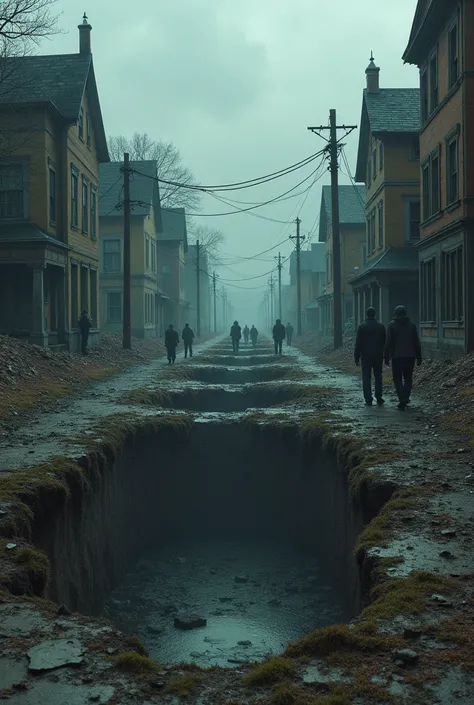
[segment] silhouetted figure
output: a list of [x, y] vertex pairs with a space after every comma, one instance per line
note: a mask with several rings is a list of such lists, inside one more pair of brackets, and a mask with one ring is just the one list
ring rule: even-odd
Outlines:
[[165, 346], [167, 350], [167, 358], [169, 364], [174, 364], [176, 359], [176, 349], [179, 343], [179, 336], [177, 332], [174, 328], [173, 324], [170, 324], [165, 334]]
[[373, 402], [372, 389], [372, 370], [374, 374], [375, 386], [375, 396], [378, 405], [384, 404], [383, 395], [383, 362], [386, 337], [386, 333], [385, 326], [376, 320], [376, 312], [373, 307], [369, 307], [366, 312], [366, 321], [359, 325], [357, 332], [354, 353], [355, 364], [358, 365], [362, 362], [362, 369], [363, 391], [366, 405], [371, 406]]
[[240, 340], [242, 336], [241, 328], [237, 321], [235, 321], [231, 328], [230, 332], [230, 336], [232, 341], [233, 351], [234, 353], [238, 353], [239, 350]]
[[81, 351], [83, 355], [88, 355], [88, 341], [90, 329], [92, 326], [92, 320], [88, 314], [87, 310], [83, 309], [80, 317], [78, 323], [81, 339]]
[[384, 357], [387, 366], [391, 360], [393, 381], [399, 400], [398, 408], [404, 410], [409, 403], [413, 382], [413, 375], [415, 360], [419, 366], [422, 362], [421, 344], [416, 326], [408, 317], [404, 306], [397, 306], [394, 318], [388, 326]]
[[190, 327], [188, 323], [186, 323], [184, 328], [182, 332], [182, 338], [184, 345], [184, 357], [187, 358], [189, 352], [189, 356], [192, 357], [193, 355], [193, 340], [195, 336], [193, 331]]
[[286, 335], [286, 330], [284, 325], [282, 324], [280, 319], [277, 319], [272, 331], [275, 351], [275, 355], [279, 354], [282, 355], [282, 345]]
[[249, 344], [248, 343], [250, 331], [247, 324], [244, 328], [243, 330], [243, 334], [245, 345]]
[[256, 347], [258, 336], [258, 331], [254, 325], [253, 324], [250, 330], [250, 337], [252, 344], [253, 348], [257, 348]]
[[292, 338], [294, 331], [293, 327], [289, 322], [286, 327], [286, 335], [287, 345], [290, 346], [292, 345]]

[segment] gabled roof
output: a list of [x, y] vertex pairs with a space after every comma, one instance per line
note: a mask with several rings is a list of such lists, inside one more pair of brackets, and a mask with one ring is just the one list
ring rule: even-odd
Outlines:
[[357, 164], [355, 177], [357, 181], [365, 181], [369, 142], [370, 135], [380, 136], [392, 134], [401, 134], [414, 135], [419, 133], [421, 125], [420, 116], [420, 88], [400, 88], [390, 89], [382, 89], [377, 93], [370, 93], [364, 88], [358, 151]]
[[[131, 173], [130, 184], [131, 216], [145, 216], [150, 214], [151, 206], [154, 210], [156, 232], [160, 232], [162, 228], [162, 222], [158, 182], [157, 178], [157, 164], [156, 160], [130, 162], [130, 168], [135, 171]], [[123, 162], [111, 162], [100, 165], [99, 214], [100, 218], [123, 216], [123, 174]]]
[[369, 261], [363, 271], [359, 271], [358, 274], [350, 280], [354, 282], [373, 272], [395, 272], [406, 271], [404, 272], [418, 271], [419, 267], [419, 259], [417, 250], [412, 247], [395, 248], [391, 247], [385, 250], [380, 256], [371, 261]]
[[162, 231], [159, 235], [159, 241], [183, 241], [186, 252], [188, 248], [187, 237], [187, 230], [185, 208], [162, 208]]
[[[340, 225], [361, 225], [365, 224], [365, 210], [366, 194], [365, 185], [355, 184], [357, 185], [341, 185], [338, 190], [339, 194], [339, 215]], [[331, 190], [331, 186], [323, 186], [322, 191], [319, 228], [319, 242], [326, 242], [329, 228], [332, 222], [332, 211]]]
[[33, 224], [27, 223], [7, 223], [5, 222], [0, 225], [0, 242], [6, 243], [8, 242], [15, 243], [51, 245], [62, 249], [71, 250], [71, 246], [53, 237], [40, 228]]
[[103, 122], [91, 54], [78, 54], [39, 55], [7, 58], [2, 69], [0, 92], [0, 108], [5, 107], [35, 105], [47, 105], [67, 122], [73, 123], [77, 122], [84, 93], [88, 94], [99, 162], [109, 162], [107, 143]]
[[420, 66], [426, 58], [436, 40], [437, 36], [455, 10], [459, 0], [418, 0], [418, 1], [407, 47], [402, 57], [405, 63], [414, 64]]

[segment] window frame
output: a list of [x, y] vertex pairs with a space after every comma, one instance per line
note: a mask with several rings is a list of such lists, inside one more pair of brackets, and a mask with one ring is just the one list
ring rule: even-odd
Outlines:
[[382, 198], [377, 205], [378, 227], [378, 248], [383, 248], [384, 244], [384, 201]]
[[[0, 207], [0, 221], [19, 221], [24, 220], [28, 217], [27, 210], [25, 180], [25, 164], [20, 161], [15, 160], [0, 162], [0, 172], [2, 168], [18, 169], [19, 173], [18, 175], [21, 176], [21, 188], [16, 188], [0, 189], [0, 194], [14, 193], [18, 195], [16, 206], [20, 206], [21, 214], [17, 213], [13, 215], [3, 215], [2, 212], [3, 206]], [[12, 200], [10, 203], [10, 210], [13, 202]]]
[[[459, 47], [460, 49], [459, 34], [459, 22], [457, 17], [456, 20], [451, 25], [448, 30], [448, 71], [449, 89], [453, 88], [456, 84], [460, 75], [459, 67], [460, 69], [460, 54]], [[456, 39], [455, 44], [453, 41], [453, 32], [456, 32]], [[456, 50], [453, 57], [453, 46]]]
[[98, 195], [98, 191], [97, 187], [90, 183], [90, 194], [89, 198], [90, 200], [89, 204], [90, 212], [90, 235], [92, 240], [97, 240], [97, 213]]
[[437, 257], [434, 255], [420, 262], [420, 321], [423, 325], [432, 326], [436, 324], [438, 316], [437, 293]]
[[431, 190], [430, 167], [430, 158], [428, 157], [423, 163], [421, 167], [421, 184], [422, 206], [422, 222], [428, 221], [431, 216]]
[[[430, 217], [437, 216], [441, 211], [441, 149], [439, 147], [430, 154]], [[436, 210], [434, 208], [434, 201], [433, 197], [435, 193], [435, 185], [433, 182], [433, 176], [434, 170], [433, 166], [434, 162], [437, 162], [437, 187], [436, 191], [437, 205], [438, 206]]]
[[[439, 104], [439, 64], [438, 47], [437, 45], [430, 55], [429, 60], [429, 115], [431, 115], [437, 108]], [[433, 72], [433, 66], [434, 66], [437, 71]], [[434, 75], [436, 79], [434, 82]]]
[[428, 119], [430, 111], [429, 108], [429, 76], [428, 65], [424, 65], [420, 72], [420, 103], [421, 121], [423, 125]]
[[91, 148], [91, 138], [92, 130], [90, 114], [91, 113], [87, 112], [86, 117], [86, 138], [87, 146]]
[[[458, 326], [464, 324], [465, 316], [464, 287], [464, 248], [462, 243], [458, 243], [457, 245], [441, 252], [441, 299], [442, 303], [441, 318], [442, 324], [448, 326]], [[452, 313], [457, 317], [451, 317]]]
[[[102, 242], [102, 272], [108, 274], [118, 274], [122, 273], [123, 269], [123, 252], [122, 239], [118, 237], [106, 237]], [[118, 267], [108, 268], [107, 265], [107, 256], [118, 256]], [[109, 243], [118, 243], [118, 251], [106, 252], [106, 246], [111, 244]]]
[[89, 180], [82, 174], [81, 191], [81, 229], [83, 234], [88, 234], [89, 230]]
[[70, 168], [71, 176], [70, 202], [71, 210], [71, 215], [70, 222], [71, 226], [74, 230], [78, 230], [79, 226], [79, 202], [78, 198], [79, 194], [78, 192], [79, 180], [79, 170], [72, 163]]
[[[460, 192], [459, 185], [460, 187], [459, 150], [459, 137], [457, 129], [454, 134], [448, 135], [445, 141], [446, 149], [446, 206], [449, 207], [455, 205], [459, 200]], [[456, 182], [455, 197], [451, 191], [453, 174], [451, 174], [451, 147], [455, 144], [456, 166]]]
[[82, 106], [81, 107], [79, 112], [78, 127], [78, 136], [81, 141], [84, 141], [84, 110]]

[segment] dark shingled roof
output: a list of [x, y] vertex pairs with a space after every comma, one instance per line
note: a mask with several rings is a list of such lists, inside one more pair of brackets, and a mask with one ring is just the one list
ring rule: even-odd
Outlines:
[[2, 223], [0, 226], [0, 242], [7, 243], [44, 244], [49, 244], [64, 249], [71, 250], [71, 246], [55, 238], [44, 231], [40, 228], [33, 224], [28, 224]]
[[387, 249], [379, 256], [372, 261], [369, 261], [363, 271], [360, 271], [350, 282], [355, 282], [372, 273], [379, 272], [395, 272], [406, 271], [404, 272], [418, 271], [419, 267], [419, 259], [417, 250], [412, 247], [394, 248], [392, 247]]
[[[365, 210], [366, 192], [365, 185], [345, 185], [339, 186], [339, 219], [341, 225], [346, 224], [350, 225], [365, 224]], [[332, 221], [331, 186], [323, 186], [322, 191], [322, 197], [328, 221], [329, 226]]]
[[381, 136], [385, 134], [415, 135], [419, 133], [421, 125], [420, 112], [420, 88], [396, 88], [394, 89], [380, 89], [379, 93], [370, 93], [364, 90], [356, 172], [356, 180], [360, 182], [365, 180], [370, 134]]
[[[159, 198], [157, 177], [157, 164], [156, 160], [130, 162], [131, 169], [140, 173], [131, 173], [130, 188], [131, 212], [132, 216], [145, 216], [149, 215], [152, 204], [155, 210], [156, 227], [158, 231], [161, 227]], [[115, 207], [123, 203], [123, 162], [112, 162], [100, 165], [99, 217], [123, 216], [123, 208]]]
[[163, 227], [158, 239], [161, 241], [184, 241], [185, 249], [187, 252], [187, 235], [186, 216], [184, 208], [162, 208], [162, 221]]

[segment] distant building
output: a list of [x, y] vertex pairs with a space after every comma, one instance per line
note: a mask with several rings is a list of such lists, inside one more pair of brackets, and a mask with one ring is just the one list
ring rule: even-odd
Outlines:
[[367, 84], [363, 97], [356, 174], [356, 181], [365, 182], [365, 214], [367, 229], [364, 259], [357, 274], [351, 280], [355, 301], [355, 323], [364, 320], [367, 306], [373, 305], [382, 321], [387, 324], [398, 304], [406, 305], [411, 318], [417, 323], [418, 317], [418, 257], [415, 247], [420, 237], [420, 187], [419, 164], [420, 93], [418, 88], [379, 88], [379, 70], [372, 58], [366, 72]]
[[474, 32], [474, 6], [470, 0], [441, 0], [429, 3], [425, 0], [420, 0], [417, 6], [409, 40], [403, 60], [420, 68], [421, 118], [420, 148], [422, 193], [421, 237], [418, 247], [420, 274], [420, 325], [423, 345], [433, 356], [455, 357], [474, 350], [474, 206], [474, 57], [471, 49]]
[[[354, 317], [354, 302], [352, 289], [349, 282], [357, 268], [361, 268], [365, 254], [364, 248], [366, 237], [365, 214], [365, 187], [360, 185], [339, 186], [339, 210], [341, 253], [342, 313], [342, 321], [344, 325]], [[322, 291], [317, 300], [321, 310], [319, 322], [324, 333], [329, 333], [333, 327], [333, 298], [334, 294], [333, 267], [332, 211], [331, 198], [331, 186], [324, 186], [322, 190], [319, 229], [319, 242], [324, 244], [325, 250], [326, 282]]]
[[[136, 171], [130, 181], [131, 217], [131, 331], [133, 336], [141, 338], [156, 337], [159, 332], [162, 313], [163, 299], [157, 292], [158, 273], [157, 234], [161, 229], [161, 210], [157, 177], [157, 162], [151, 161], [130, 162], [130, 167]], [[122, 333], [123, 327], [123, 237], [124, 229], [122, 201], [123, 197], [123, 161], [100, 165], [100, 198], [99, 202], [101, 255], [100, 262], [100, 303], [102, 330], [107, 332]]]
[[162, 208], [162, 231], [158, 235], [158, 293], [165, 292], [167, 298], [163, 312], [165, 329], [171, 322], [179, 331], [187, 320], [189, 303], [186, 299], [185, 290], [185, 256], [188, 250], [186, 216], [184, 208]]

